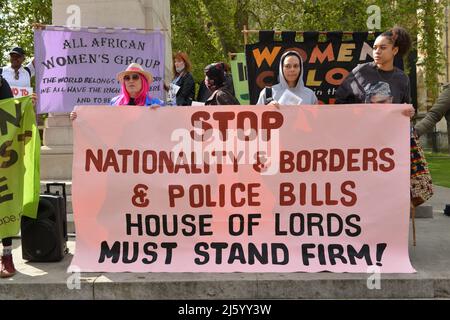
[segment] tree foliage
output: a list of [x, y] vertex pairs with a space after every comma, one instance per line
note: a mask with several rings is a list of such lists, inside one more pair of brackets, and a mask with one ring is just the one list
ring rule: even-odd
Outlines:
[[[439, 94], [438, 79], [438, 75], [443, 75], [443, 63], [445, 56], [442, 49], [440, 40], [443, 36], [443, 27], [445, 23], [444, 12], [445, 6], [436, 5], [435, 0], [422, 0], [419, 5], [418, 16], [420, 35], [423, 41], [419, 41], [419, 50], [423, 52], [423, 60], [418, 62], [425, 67], [425, 82], [427, 89], [428, 96], [433, 103]], [[447, 1], [442, 2], [448, 5]]]
[[[192, 60], [195, 80], [201, 81], [203, 77], [203, 68], [211, 62], [228, 60], [228, 52], [244, 52], [244, 39], [242, 31], [245, 24], [250, 29], [267, 30], [271, 29], [305, 31], [313, 30], [320, 31], [368, 31], [367, 22], [369, 15], [366, 9], [371, 5], [377, 5], [381, 11], [381, 21], [380, 32], [396, 25], [400, 25], [406, 28], [417, 41], [416, 45], [422, 54], [419, 63], [425, 70], [425, 80], [429, 95], [433, 100], [438, 94], [438, 75], [443, 73], [444, 57], [440, 39], [444, 29], [444, 10], [449, 0], [188, 0], [171, 0], [172, 36], [173, 51], [186, 51]], [[13, 45], [19, 45], [29, 52], [33, 52], [33, 32], [31, 24], [35, 22], [51, 25], [51, 0], [0, 0], [0, 50], [3, 65], [7, 62], [7, 53]], [[249, 36], [250, 42], [256, 41], [257, 35]]]
[[52, 0], [0, 0], [0, 40], [0, 49], [3, 66], [8, 60], [8, 53], [12, 46], [22, 46], [26, 52], [30, 53], [29, 56], [33, 55], [34, 48], [33, 43], [33, 31], [32, 24], [34, 23], [51, 24], [51, 8]]
[[[438, 90], [438, 75], [443, 73], [444, 57], [440, 39], [444, 26], [444, 9], [448, 4], [447, 0], [285, 0], [193, 0], [188, 2], [183, 0], [171, 0], [171, 7], [173, 36], [172, 43], [174, 51], [179, 50], [188, 52], [194, 65], [194, 76], [198, 81], [203, 77], [202, 68], [208, 63], [219, 60], [228, 60], [227, 52], [244, 52], [243, 36], [241, 32], [245, 24], [250, 29], [264, 30], [327, 31], [368, 31], [367, 22], [369, 15], [366, 9], [371, 5], [377, 5], [381, 11], [381, 25], [379, 31], [384, 31], [395, 25], [403, 26], [410, 32], [423, 57], [420, 63], [425, 69], [425, 77], [429, 95], [432, 99], [436, 98]], [[251, 42], [257, 40], [257, 34], [249, 38]]]

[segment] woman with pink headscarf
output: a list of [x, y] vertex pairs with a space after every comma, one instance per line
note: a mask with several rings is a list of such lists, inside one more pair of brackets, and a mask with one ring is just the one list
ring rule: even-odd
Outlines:
[[[159, 99], [149, 95], [149, 90], [150, 86], [153, 81], [153, 78], [150, 72], [144, 70], [140, 64], [132, 63], [127, 68], [127, 69], [117, 74], [117, 79], [121, 85], [121, 94], [111, 99], [110, 104], [114, 106], [123, 105], [121, 106], [130, 105], [154, 107], [164, 106], [164, 102]], [[76, 119], [77, 115], [75, 111], [70, 112], [70, 119], [72, 120]]]
[[121, 95], [114, 97], [111, 101], [111, 105], [128, 105], [151, 106], [163, 106], [164, 102], [156, 98], [150, 97], [148, 93], [150, 85], [153, 81], [153, 78], [150, 72], [146, 71], [138, 63], [133, 63], [128, 66], [126, 70], [117, 74], [117, 78], [121, 84]]

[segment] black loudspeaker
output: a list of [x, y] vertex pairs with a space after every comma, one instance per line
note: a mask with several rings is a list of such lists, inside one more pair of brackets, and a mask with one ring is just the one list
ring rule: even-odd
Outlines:
[[[67, 243], [68, 239], [67, 234], [67, 222], [66, 203], [65, 184], [53, 183], [47, 185], [47, 191], [40, 195], [38, 210], [36, 220], [22, 215], [21, 226], [22, 250], [22, 256], [24, 260], [36, 262], [53, 262], [62, 260], [67, 252]], [[63, 196], [58, 192], [54, 193], [50, 193], [50, 186], [62, 186]]]

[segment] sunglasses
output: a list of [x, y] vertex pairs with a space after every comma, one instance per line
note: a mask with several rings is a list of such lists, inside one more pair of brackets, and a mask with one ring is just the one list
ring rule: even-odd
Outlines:
[[125, 80], [123, 81], [130, 81], [131, 79], [136, 81], [140, 79], [140, 76], [137, 74], [133, 74], [131, 75], [125, 75], [123, 79]]

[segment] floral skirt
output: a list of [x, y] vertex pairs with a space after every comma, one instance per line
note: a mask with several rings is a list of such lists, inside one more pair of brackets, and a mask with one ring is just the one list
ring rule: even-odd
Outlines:
[[423, 203], [430, 198], [433, 194], [432, 181], [431, 177], [422, 147], [420, 145], [418, 137], [413, 127], [411, 127], [411, 150], [410, 154], [411, 158], [411, 190], [411, 201], [414, 206], [417, 206]]

